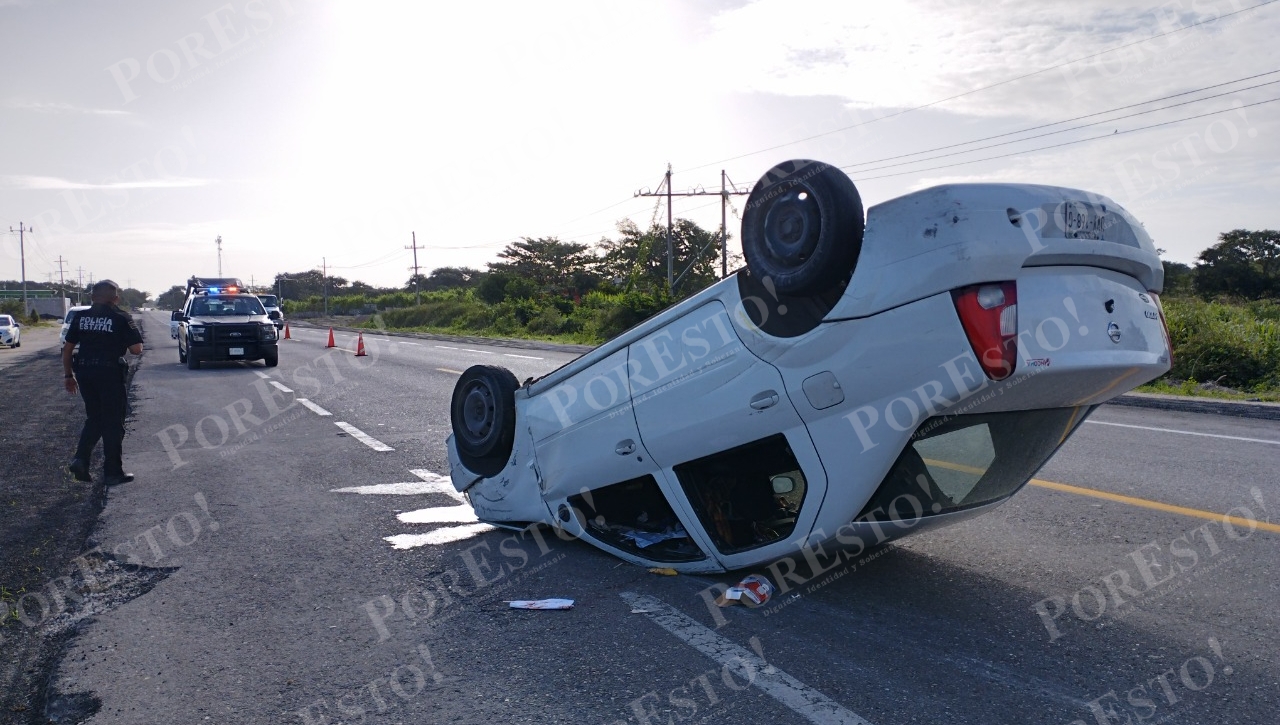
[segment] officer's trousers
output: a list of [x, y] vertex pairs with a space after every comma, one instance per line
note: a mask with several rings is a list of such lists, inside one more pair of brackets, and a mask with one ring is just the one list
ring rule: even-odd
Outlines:
[[86, 417], [75, 456], [87, 464], [99, 439], [103, 441], [104, 463], [104, 475], [117, 476], [123, 474], [122, 446], [125, 429], [126, 403], [127, 396], [125, 378], [123, 369], [115, 367], [100, 368], [84, 368], [77, 371], [77, 381], [81, 395], [85, 403]]

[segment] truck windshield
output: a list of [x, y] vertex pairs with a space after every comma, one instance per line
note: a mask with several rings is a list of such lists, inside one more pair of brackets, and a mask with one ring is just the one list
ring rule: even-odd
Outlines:
[[247, 315], [266, 315], [265, 310], [257, 297], [237, 296], [235, 297], [204, 297], [198, 298], [192, 302], [191, 316], [224, 316]]

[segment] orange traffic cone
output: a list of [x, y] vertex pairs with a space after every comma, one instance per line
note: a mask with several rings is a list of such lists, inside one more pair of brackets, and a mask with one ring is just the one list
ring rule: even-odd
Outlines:
[[287, 340], [291, 339], [290, 331], [288, 323], [286, 321], [284, 328], [284, 332], [283, 339]]
[[367, 356], [367, 355], [363, 341], [363, 337], [362, 333], [359, 333], [356, 352], [354, 356]]
[[334, 337], [333, 330], [331, 327], [329, 331], [328, 341], [325, 348], [331, 348], [336, 347]]

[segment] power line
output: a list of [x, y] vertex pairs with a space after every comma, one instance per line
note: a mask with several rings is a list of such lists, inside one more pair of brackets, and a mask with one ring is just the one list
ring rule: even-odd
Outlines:
[[[909, 161], [905, 161], [863, 170], [870, 172], [944, 158], [1023, 142], [1083, 129], [1165, 110], [1238, 93], [1238, 92], [1276, 84], [1280, 81], [1269, 82], [1205, 97], [1126, 115], [1026, 137], [972, 148]], [[878, 163], [878, 161], [869, 161], [839, 167], [845, 169]], [[929, 152], [925, 151], [892, 158], [902, 158]], [[955, 145], [966, 145], [979, 142], [979, 140]]]
[[1280, 0], [1265, 0], [1257, 5], [1237, 10], [1171, 30], [1053, 65], [1025, 74], [926, 103], [864, 121], [792, 141], [736, 156], [718, 160], [681, 170], [682, 172], [698, 170], [783, 148], [913, 112], [939, 105], [954, 100], [1039, 75], [1054, 70], [1140, 44], [1188, 30], [1239, 14], [1255, 10], [1274, 3]]
[[[963, 142], [955, 143], [924, 150], [857, 163], [843, 168], [879, 163], [958, 147], [1025, 133], [1088, 118], [1112, 113], [1194, 93], [1197, 93], [1278, 73], [1280, 70], [1268, 72], [1157, 98], [1058, 121]], [[1273, 81], [1227, 92], [1143, 112], [1148, 113], [1219, 97], [1274, 84], [1280, 81]], [[1085, 125], [1053, 132], [1060, 133], [1070, 130], [1074, 130], [1096, 124]], [[1007, 142], [1012, 143], [1041, 137], [1049, 133], [1041, 136], [1030, 137]], [[1133, 116], [1125, 116], [1100, 122], [1106, 123]]]
[[[672, 235], [673, 229], [673, 197], [691, 197], [717, 195], [721, 197], [722, 213], [722, 267], [727, 267], [727, 237], [724, 227], [724, 207], [730, 195], [741, 195], [750, 194], [749, 190], [741, 190], [734, 186], [731, 192], [728, 184], [728, 177], [722, 169], [721, 174], [722, 185], [720, 192], [709, 192], [700, 186], [685, 192], [675, 193], [672, 189], [672, 169], [669, 163], [664, 178], [656, 191], [640, 190], [634, 193], [636, 197], [665, 197], [667, 204], [667, 219], [666, 244], [668, 293], [673, 294], [677, 280], [673, 277], [674, 263], [674, 256]], [[680, 275], [680, 280], [691, 269], [697, 257]]]
[[1026, 154], [1098, 140], [1113, 138], [1123, 135], [1138, 132], [1229, 112], [1273, 102], [1280, 101], [1280, 97], [1275, 98], [1216, 111], [1131, 129], [1060, 143], [987, 157], [931, 167], [855, 179], [861, 182], [943, 169]]

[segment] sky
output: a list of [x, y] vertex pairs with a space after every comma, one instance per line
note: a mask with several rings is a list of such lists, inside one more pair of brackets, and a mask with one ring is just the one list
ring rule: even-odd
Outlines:
[[[28, 280], [67, 278], [109, 279], [157, 294], [193, 275], [218, 273], [218, 236], [223, 274], [262, 284], [278, 273], [319, 269], [379, 286], [402, 286], [412, 273], [414, 236], [423, 273], [442, 266], [483, 266], [523, 236], [593, 244], [627, 218], [644, 227], [667, 214], [662, 201], [634, 193], [658, 188], [670, 163], [675, 191], [720, 190], [721, 173], [743, 190], [778, 161], [808, 157], [846, 168], [868, 206], [932, 185], [957, 182], [1017, 182], [1060, 185], [1108, 195], [1140, 219], [1168, 259], [1190, 263], [1225, 230], [1280, 228], [1280, 3], [1273, 0], [1174, 0], [1167, 2], [960, 0], [685, 0], [451, 3], [315, 0], [178, 0], [126, 2], [0, 0], [0, 230], [34, 226], [24, 245]], [[712, 229], [720, 224], [719, 196], [676, 198], [673, 212]], [[0, 233], [0, 279], [20, 278], [19, 235]], [[728, 212], [729, 232], [736, 237], [744, 196]]]

